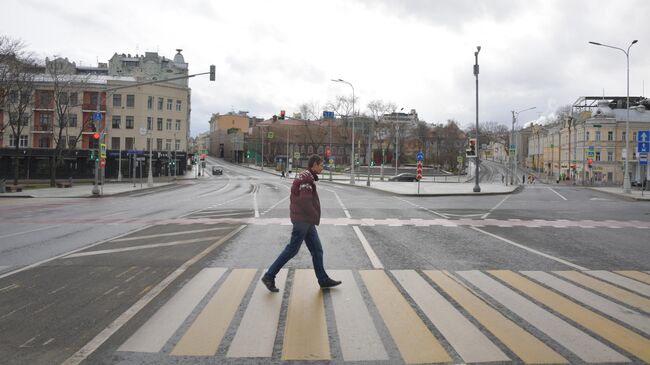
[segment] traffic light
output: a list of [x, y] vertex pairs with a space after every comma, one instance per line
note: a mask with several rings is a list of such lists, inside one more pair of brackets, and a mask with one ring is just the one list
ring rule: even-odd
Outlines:
[[216, 77], [216, 69], [215, 65], [211, 65], [210, 68], [210, 72], [209, 77], [210, 81], [215, 81]]
[[330, 149], [328, 146], [325, 151], [325, 155], [326, 157], [330, 157]]
[[591, 168], [592, 168], [593, 161], [592, 159], [588, 159], [588, 167]]
[[90, 154], [89, 159], [91, 161], [95, 161], [96, 159], [96, 155], [95, 150], [90, 150]]
[[466, 156], [469, 157], [475, 157], [477, 156], [476, 145], [476, 139], [474, 138], [470, 138], [469, 141], [469, 147], [466, 151]]
[[96, 132], [94, 134], [93, 132], [92, 138], [96, 141], [98, 141], [100, 138], [100, 133]]
[[280, 116], [279, 118], [280, 120], [284, 120], [285, 118], [285, 110], [281, 110], [280, 112]]

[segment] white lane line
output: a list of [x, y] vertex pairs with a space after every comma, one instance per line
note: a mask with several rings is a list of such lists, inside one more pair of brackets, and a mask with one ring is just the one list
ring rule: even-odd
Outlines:
[[374, 269], [381, 269], [385, 268], [370, 245], [358, 226], [354, 226], [352, 227], [361, 243], [363, 248], [370, 260], [372, 264]]
[[218, 227], [216, 228], [212, 228], [196, 230], [184, 231], [167, 233], [152, 235], [147, 235], [117, 239], [110, 242], [120, 242], [137, 240], [144, 239], [164, 237], [188, 234], [205, 232], [221, 230], [230, 229], [230, 227]]
[[126, 252], [130, 251], [171, 246], [185, 244], [195, 243], [197, 242], [208, 241], [212, 239], [212, 237], [205, 237], [194, 239], [184, 240], [162, 243], [142, 245], [111, 249], [85, 252], [76, 253], [65, 257], [66, 258], [72, 258], [89, 256], [122, 252]]
[[279, 201], [263, 212], [262, 213], [262, 214], [266, 214], [267, 213], [286, 200], [290, 197], [289, 195]]
[[186, 262], [173, 272], [157, 285], [148, 292], [132, 306], [102, 331], [83, 347], [65, 361], [62, 365], [78, 365], [94, 352], [107, 340], [142, 309], [183, 273], [192, 265], [201, 259], [217, 247], [231, 238], [247, 226], [241, 225], [226, 236], [217, 241], [209, 247]]
[[344, 212], [347, 218], [351, 218], [351, 216], [349, 212], [336, 192], [332, 190], [328, 189], [324, 189], [334, 194], [337, 200]]
[[650, 297], [650, 285], [644, 284], [635, 280], [607, 271], [601, 270], [596, 270], [592, 271], [587, 271], [588, 274], [609, 282], [627, 289], [641, 294]]
[[52, 225], [44, 227], [43, 227], [31, 230], [19, 232], [14, 233], [0, 236], [0, 238], [4, 238], [11, 237], [24, 234], [35, 232], [51, 228], [57, 227], [57, 225]]
[[112, 217], [113, 216], [125, 213], [126, 212], [128, 212], [128, 210], [122, 210], [124, 211], [119, 211], [111, 214], [105, 215], [102, 216], [102, 218]]
[[431, 286], [414, 270], [392, 270], [391, 272], [429, 319], [461, 357], [465, 363], [482, 362], [506, 361], [511, 360], [467, 319], [449, 302]]
[[564, 200], [566, 201], [568, 199], [566, 198], [553, 189], [554, 188], [547, 187], [547, 189], [551, 190], [553, 192], [563, 199]]
[[398, 200], [402, 201], [410, 205], [428, 212], [443, 218], [447, 219], [450, 218], [446, 215], [442, 213], [439, 213], [437, 212], [424, 207], [413, 203], [409, 201], [399, 197], [393, 197]]
[[14, 283], [10, 285], [2, 288], [0, 288], [0, 293], [14, 289], [19, 287], [19, 285]]
[[342, 280], [344, 284], [330, 291], [336, 322], [337, 331], [344, 361], [373, 361], [388, 360], [389, 358], [358, 287], [351, 270], [330, 270], [329, 273], [338, 280]]
[[[228, 350], [226, 357], [272, 357], [273, 349], [277, 333], [282, 303], [283, 295], [276, 293], [270, 293], [261, 281], [257, 284], [238, 329]], [[276, 278], [276, 285], [282, 292], [285, 287], [288, 269], [281, 269]]]
[[474, 270], [470, 271], [458, 271], [457, 274], [463, 277], [482, 291], [502, 304], [508, 309], [575, 354], [584, 361], [591, 363], [614, 362], [630, 362], [630, 360], [584, 332], [571, 325], [557, 316], [537, 305], [511, 289], [493, 279], [480, 271]]
[[591, 292], [545, 272], [539, 271], [521, 271], [521, 273], [576, 300], [616, 319], [630, 326], [638, 329], [650, 335], [650, 318], [643, 315], [617, 303], [611, 301]]
[[468, 227], [474, 230], [485, 234], [502, 241], [530, 252], [541, 256], [555, 261], [566, 265], [578, 270], [585, 271], [589, 269], [570, 262], [566, 260], [553, 256], [531, 248], [525, 246], [512, 241], [500, 236], [496, 235], [473, 226]]
[[194, 309], [226, 271], [226, 268], [204, 268], [186, 284], [168, 301], [153, 315], [149, 318], [145, 324], [141, 327], [126, 341], [118, 348], [118, 351], [125, 351], [154, 353], [159, 352], [167, 341], [182, 324]]
[[500, 207], [510, 196], [511, 195], [508, 195], [503, 199], [496, 205], [492, 208], [480, 218], [484, 219], [487, 218], [492, 212]]

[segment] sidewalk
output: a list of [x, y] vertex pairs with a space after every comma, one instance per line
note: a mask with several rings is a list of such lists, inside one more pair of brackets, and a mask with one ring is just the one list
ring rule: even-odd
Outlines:
[[650, 191], [643, 192], [633, 187], [630, 194], [626, 194], [622, 192], [622, 187], [618, 186], [619, 187], [586, 187], [592, 190], [598, 191], [624, 198], [636, 200], [641, 201], [650, 201]]

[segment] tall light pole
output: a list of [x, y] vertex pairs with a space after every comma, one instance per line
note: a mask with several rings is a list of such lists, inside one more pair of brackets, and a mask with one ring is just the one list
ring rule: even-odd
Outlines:
[[395, 175], [398, 175], [398, 171], [399, 151], [399, 122], [397, 119], [398, 116], [404, 108], [401, 108], [400, 111], [395, 113], [395, 117], [396, 121], [395, 125], [396, 129], [396, 133], [395, 152]]
[[[510, 138], [510, 144], [512, 145], [513, 143], [514, 131], [515, 124], [517, 123], [518, 115], [523, 112], [535, 109], [537, 107], [533, 107], [525, 109], [518, 111], [511, 111], [513, 117], [512, 126], [512, 130]], [[516, 181], [518, 182], [517, 173], [517, 158], [519, 146], [515, 146], [515, 155], [513, 161], [513, 172], [511, 178], [511, 185], [513, 185], [515, 180]]]
[[478, 55], [481, 49], [481, 46], [476, 46], [477, 50], [478, 51], [474, 52], [475, 58], [475, 63], [473, 71], [475, 76], [476, 82], [476, 145], [475, 168], [475, 185], [472, 192], [480, 192], [481, 190], [479, 184], [479, 129], [479, 100], [478, 87], [479, 83], [478, 80], [479, 70], [478, 59]]
[[626, 153], [624, 167], [623, 192], [627, 194], [631, 194], [631, 186], [630, 182], [628, 166], [628, 162], [630, 154], [629, 145], [629, 80], [629, 54], [630, 48], [639, 41], [634, 39], [628, 47], [627, 51], [621, 48], [603, 44], [596, 42], [591, 41], [588, 43], [595, 45], [620, 50], [625, 54], [627, 63], [627, 88], [626, 107], [627, 111], [625, 143], [626, 147]]
[[353, 96], [352, 101], [352, 131], [351, 166], [350, 180], [350, 184], [355, 184], [354, 170], [355, 160], [354, 161], [355, 153], [354, 145], [355, 139], [355, 114], [354, 109], [355, 97], [354, 88], [351, 83], [346, 81], [339, 78], [340, 79], [332, 79], [332, 81], [337, 82], [341, 82], [349, 85], [352, 89]]

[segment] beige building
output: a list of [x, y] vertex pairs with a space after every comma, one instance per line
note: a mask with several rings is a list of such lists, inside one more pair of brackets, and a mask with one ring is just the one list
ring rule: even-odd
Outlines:
[[209, 122], [210, 126], [210, 146], [209, 151], [210, 155], [226, 159], [237, 162], [243, 162], [244, 150], [244, 136], [250, 133], [251, 118], [247, 117], [247, 112], [240, 111], [238, 114], [232, 113], [222, 115], [214, 113]]

